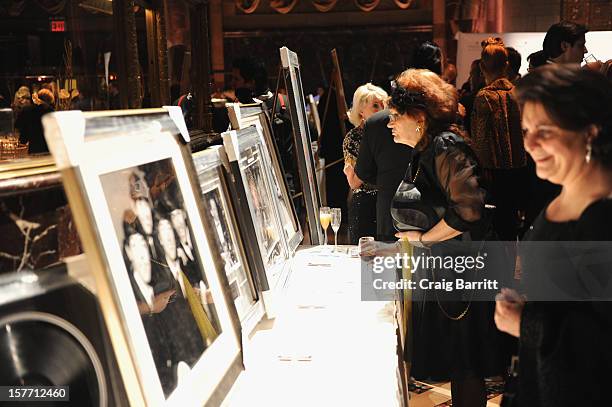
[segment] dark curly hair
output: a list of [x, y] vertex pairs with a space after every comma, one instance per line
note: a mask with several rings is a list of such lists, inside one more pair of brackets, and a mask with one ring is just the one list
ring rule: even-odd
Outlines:
[[523, 105], [528, 102], [537, 103], [542, 105], [550, 118], [560, 127], [572, 131], [583, 131], [592, 125], [598, 127], [598, 135], [592, 142], [592, 157], [596, 160], [607, 167], [612, 169], [612, 84], [599, 72], [561, 64], [549, 64], [536, 69], [527, 75], [518, 82], [516, 91], [519, 102]]

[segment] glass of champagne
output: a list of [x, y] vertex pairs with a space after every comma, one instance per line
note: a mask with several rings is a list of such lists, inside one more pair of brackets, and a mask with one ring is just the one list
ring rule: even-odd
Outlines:
[[331, 221], [331, 211], [329, 207], [321, 207], [320, 210], [320, 219], [321, 225], [324, 231], [324, 246], [327, 246], [327, 229]]
[[334, 232], [335, 237], [334, 244], [334, 252], [338, 251], [337, 250], [337, 234], [341, 224], [341, 208], [331, 208], [331, 222], [332, 228]]

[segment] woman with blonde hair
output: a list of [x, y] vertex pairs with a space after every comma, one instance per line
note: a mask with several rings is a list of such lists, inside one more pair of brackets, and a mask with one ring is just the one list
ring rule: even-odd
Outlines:
[[345, 163], [344, 171], [351, 190], [349, 197], [348, 211], [349, 219], [348, 225], [349, 229], [349, 239], [352, 244], [356, 244], [361, 236], [376, 236], [376, 197], [377, 191], [374, 185], [362, 182], [355, 173], [354, 168], [357, 159], [364, 130], [364, 122], [375, 113], [384, 109], [386, 100], [388, 96], [384, 90], [374, 85], [368, 83], [359, 87], [354, 93], [352, 107], [349, 113], [349, 120], [355, 127], [346, 134], [343, 143], [343, 151]]

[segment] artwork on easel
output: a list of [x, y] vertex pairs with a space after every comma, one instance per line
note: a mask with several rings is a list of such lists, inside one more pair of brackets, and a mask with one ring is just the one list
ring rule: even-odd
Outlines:
[[302, 85], [299, 60], [297, 54], [286, 47], [281, 47], [280, 52], [284, 79], [289, 98], [289, 106], [294, 144], [296, 151], [298, 169], [306, 211], [306, 215], [310, 240], [310, 244], [315, 245], [322, 244], [324, 238], [319, 218], [319, 210], [321, 203], [316, 175], [315, 159], [312, 147], [312, 140], [309, 129], [305, 106], [305, 99]]
[[[329, 90], [324, 111], [322, 125], [324, 128], [330, 107], [329, 103], [331, 99], [330, 94], [335, 91], [336, 101], [336, 107], [339, 120], [340, 130], [342, 135], [346, 135], [346, 126], [345, 122], [348, 117], [348, 111], [340, 66], [337, 51], [338, 50], [334, 49], [331, 52], [332, 66], [333, 64]], [[323, 134], [323, 127], [320, 134]]]

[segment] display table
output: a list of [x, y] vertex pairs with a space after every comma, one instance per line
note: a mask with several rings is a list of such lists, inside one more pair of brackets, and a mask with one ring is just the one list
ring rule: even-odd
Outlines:
[[332, 246], [328, 250], [319, 247], [300, 247], [295, 256], [283, 293], [277, 302], [277, 318], [262, 322], [249, 339], [245, 338], [245, 369], [224, 404], [230, 406], [345, 406], [400, 406], [397, 375], [396, 335], [394, 321], [394, 306], [392, 302], [362, 302], [360, 296], [360, 259], [348, 256], [349, 246], [339, 246], [341, 253], [330, 253]]

